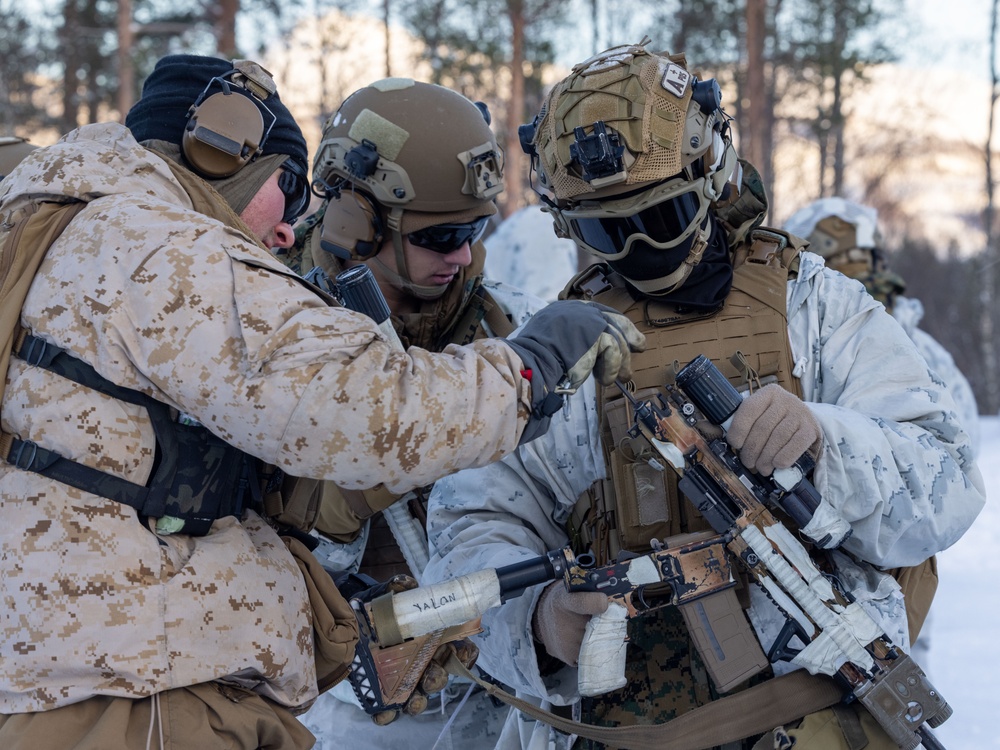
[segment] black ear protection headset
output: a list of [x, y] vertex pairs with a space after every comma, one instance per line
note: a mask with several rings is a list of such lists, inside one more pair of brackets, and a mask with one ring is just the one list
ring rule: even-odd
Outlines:
[[[264, 101], [277, 90], [271, 74], [257, 63], [246, 60], [236, 60], [230, 72], [211, 79], [190, 109], [181, 145], [182, 153], [189, 164], [200, 174], [210, 179], [217, 179], [231, 176], [262, 153], [263, 147], [277, 119]], [[262, 110], [270, 118], [265, 127]], [[214, 86], [222, 90], [208, 95]]]

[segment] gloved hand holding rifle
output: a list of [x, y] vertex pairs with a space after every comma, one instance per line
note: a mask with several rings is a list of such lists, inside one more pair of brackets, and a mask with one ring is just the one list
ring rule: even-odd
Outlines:
[[[717, 426], [736, 428], [744, 401], [707, 357], [699, 356], [677, 374], [677, 386], [665, 386], [669, 402], [659, 398], [659, 404], [637, 400], [620, 384], [634, 408], [633, 437], [641, 434], [680, 477], [679, 488], [725, 541], [729, 552], [786, 616], [787, 625], [769, 651], [769, 661], [788, 660], [815, 674], [835, 676], [848, 690], [847, 700], [858, 699], [899, 747], [911, 750], [922, 743], [926, 749], [942, 747], [925, 726], [936, 727], [951, 715], [951, 708], [927, 680], [921, 668], [896, 646], [863, 608], [818, 569], [794, 533], [773, 516], [769, 508], [779, 508], [789, 515], [804, 535], [821, 548], [837, 548], [851, 533], [847, 523], [834, 518], [818, 519], [820, 495], [805, 477], [813, 462], [807, 452], [785, 471], [772, 471], [770, 478], [747, 469], [724, 438], [707, 439], [696, 427], [700, 413]], [[761, 446], [750, 460], [760, 468], [762, 456], [765, 472], [790, 461], [792, 456], [779, 456], [782, 440], [777, 440], [777, 448]], [[799, 651], [789, 650], [789, 642], [796, 635], [807, 645]], [[766, 409], [750, 409], [749, 421], [760, 419]], [[742, 450], [747, 451], [746, 437], [750, 431], [741, 426]]]

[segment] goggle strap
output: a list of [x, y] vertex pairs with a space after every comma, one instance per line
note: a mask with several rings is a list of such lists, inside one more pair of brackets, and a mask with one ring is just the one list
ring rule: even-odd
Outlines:
[[630, 284], [642, 292], [656, 296], [662, 296], [670, 293], [680, 287], [693, 271], [695, 266], [699, 264], [708, 246], [708, 240], [710, 233], [710, 229], [704, 229], [699, 231], [698, 237], [693, 242], [691, 251], [678, 268], [667, 276], [649, 280], [640, 280], [628, 279]]

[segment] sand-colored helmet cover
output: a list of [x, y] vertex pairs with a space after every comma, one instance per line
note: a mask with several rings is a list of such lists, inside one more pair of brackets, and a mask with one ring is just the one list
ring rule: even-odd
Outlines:
[[[663, 180], [680, 172], [682, 168], [704, 153], [712, 143], [699, 140], [690, 154], [691, 145], [683, 142], [692, 94], [692, 77], [683, 55], [666, 56], [650, 53], [640, 44], [612, 48], [575, 66], [569, 76], [554, 87], [545, 100], [535, 135], [535, 145], [539, 160], [539, 179], [560, 201], [588, 194], [596, 197], [624, 192], [631, 186]], [[627, 175], [623, 183], [596, 191], [593, 185], [584, 180], [571, 155], [570, 148], [575, 141], [574, 129], [580, 127], [589, 132], [596, 121], [602, 121], [617, 132], [625, 148], [624, 157]]]

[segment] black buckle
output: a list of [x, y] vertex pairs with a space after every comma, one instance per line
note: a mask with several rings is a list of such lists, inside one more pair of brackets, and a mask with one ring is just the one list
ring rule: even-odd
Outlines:
[[583, 294], [586, 299], [591, 300], [600, 294], [613, 288], [613, 286], [600, 264], [593, 264], [590, 269], [573, 284], [573, 288]]
[[[38, 445], [32, 441], [23, 441], [15, 439], [14, 443], [10, 452], [7, 458], [8, 463], [21, 470], [30, 471], [37, 457], [38, 449]], [[30, 456], [27, 461], [22, 461], [26, 446], [30, 448]]]
[[19, 355], [26, 363], [32, 366], [41, 366], [46, 359], [47, 350], [49, 346], [47, 342], [35, 336], [31, 335], [26, 338], [27, 351], [23, 344]]

